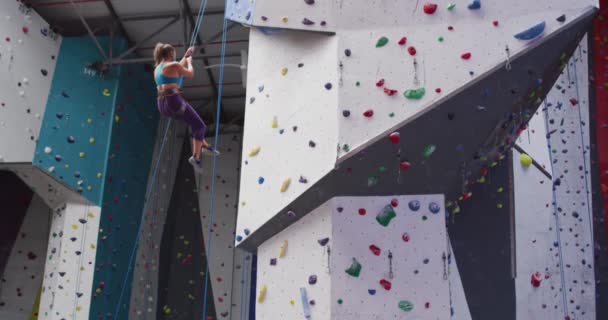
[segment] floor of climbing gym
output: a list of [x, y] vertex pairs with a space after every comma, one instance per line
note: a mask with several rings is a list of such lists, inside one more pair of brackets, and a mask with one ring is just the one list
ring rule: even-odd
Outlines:
[[608, 225], [608, 0], [444, 0], [422, 1], [264, 0], [0, 0], [0, 320], [372, 320], [399, 319], [478, 320], [608, 320]]

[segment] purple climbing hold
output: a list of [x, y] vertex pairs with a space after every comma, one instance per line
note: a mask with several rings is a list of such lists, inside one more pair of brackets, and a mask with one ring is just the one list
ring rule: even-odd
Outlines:
[[62, 91], [62, 93], [61, 93], [63, 97], [68, 98], [70, 97], [68, 93], [66, 91]]
[[420, 202], [417, 200], [413, 200], [408, 203], [408, 207], [413, 211], [418, 211], [420, 208]]
[[345, 50], [344, 52], [347, 57], [350, 57], [351, 55], [351, 50], [349, 49], [345, 49]]
[[317, 276], [315, 275], [310, 275], [308, 279], [308, 283], [311, 285], [313, 285], [317, 283]]
[[299, 182], [304, 184], [308, 183], [308, 181], [304, 176], [300, 176], [299, 181]]
[[315, 0], [304, 0], [305, 3], [309, 5], [313, 5], [315, 2]]
[[270, 261], [270, 265], [275, 266], [277, 265], [277, 259], [275, 258], [271, 258]]
[[324, 20], [320, 22], [321, 27], [322, 26], [325, 26], [327, 24], [326, 21], [325, 22]]
[[343, 207], [338, 207], [337, 210], [339, 213], [343, 212]]
[[302, 22], [302, 24], [307, 25], [314, 25], [315, 23], [315, 22], [307, 18], [304, 18]]
[[310, 300], [309, 303], [312, 307], [313, 306], [316, 304], [315, 300]]
[[342, 115], [345, 117], [349, 117], [351, 113], [349, 110], [343, 110]]
[[321, 246], [325, 246], [329, 241], [330, 240], [329, 237], [324, 238], [320, 239], [319, 238], [318, 242]]
[[332, 84], [330, 83], [326, 83], [324, 87], [328, 90], [332, 89]]
[[294, 211], [290, 210], [288, 211], [287, 211], [286, 215], [290, 218], [294, 218], [296, 217], [296, 213]]
[[84, 224], [88, 221], [86, 220], [81, 218], [80, 220], [79, 218], [79, 222], [82, 224]]
[[261, 16], [262, 21], [266, 21], [269, 19], [265, 16]]

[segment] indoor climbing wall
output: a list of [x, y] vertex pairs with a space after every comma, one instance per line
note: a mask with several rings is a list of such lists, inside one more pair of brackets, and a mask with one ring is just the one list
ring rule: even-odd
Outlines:
[[[128, 221], [130, 232], [124, 235], [126, 243], [121, 246], [125, 259], [120, 264], [125, 271], [128, 263], [127, 257], [132, 251], [137, 236], [139, 240], [137, 244], [133, 265], [132, 278], [127, 280], [128, 287], [122, 299], [121, 313], [128, 311], [131, 317], [135, 319], [156, 319], [161, 241], [163, 234], [169, 206], [176, 181], [176, 176], [182, 151], [184, 138], [188, 135], [184, 123], [163, 119], [159, 123], [156, 134], [151, 134], [156, 137], [153, 154], [144, 158], [150, 164], [147, 176], [147, 187], [141, 186], [148, 196], [145, 206], [140, 207], [137, 215], [130, 217]], [[111, 288], [111, 300], [105, 300], [98, 310], [98, 314], [102, 315], [108, 313], [114, 314], [125, 276], [124, 272], [107, 271], [105, 278], [111, 280], [113, 284]], [[142, 210], [144, 215], [140, 231], [137, 233]]]
[[89, 315], [89, 310], [92, 298], [93, 280], [98, 245], [99, 224], [101, 208], [93, 205], [68, 203], [52, 212], [50, 231], [46, 233], [48, 237], [48, 246], [46, 251], [43, 284], [40, 302], [39, 319], [86, 319]]
[[[234, 244], [237, 212], [242, 134], [219, 134], [218, 150], [222, 153], [217, 159], [215, 176], [213, 173], [213, 158], [209, 157], [203, 159], [204, 173], [197, 178], [201, 222], [204, 238], [205, 250], [210, 249], [206, 254], [209, 265], [209, 277], [213, 293], [217, 319], [239, 319], [241, 305], [244, 303], [240, 295], [242, 291], [248, 291], [249, 287], [240, 283], [243, 271], [248, 274], [251, 270], [241, 270], [243, 267], [241, 259], [243, 254], [240, 249], [236, 250]], [[213, 221], [210, 220], [211, 198], [211, 179], [215, 179], [214, 189]], [[211, 229], [211, 236], [208, 235]]]
[[[491, 75], [505, 69], [511, 70], [511, 61], [526, 55], [537, 46], [539, 36], [547, 39], [570, 28], [589, 12], [589, 6], [597, 5], [597, 1], [537, 1], [532, 4], [527, 2], [471, 1], [464, 3], [420, 3], [412, 1], [392, 4], [387, 18], [388, 4], [366, 3], [350, 4], [307, 1], [294, 5], [260, 0], [255, 3], [251, 43], [247, 99], [247, 110], [243, 151], [243, 167], [237, 235], [246, 240], [245, 229], [252, 236], [271, 218], [276, 217], [323, 177], [352, 157], [365, 157], [359, 153], [397, 128], [415, 123], [423, 115], [443, 104], [444, 109], [452, 98]], [[480, 115], [488, 111], [490, 100], [503, 93], [486, 89], [476, 94], [475, 99], [486, 100], [474, 107]], [[424, 154], [432, 154], [440, 143], [438, 134], [428, 134]], [[412, 150], [394, 150], [403, 162], [402, 170], [409, 169]], [[495, 144], [485, 140], [483, 145], [469, 146], [469, 153]], [[494, 127], [501, 119], [493, 116], [481, 125]], [[335, 33], [315, 32], [304, 33], [287, 29], [320, 30], [324, 28]], [[306, 132], [312, 121], [321, 132]], [[464, 115], [447, 112], [449, 121]], [[303, 74], [314, 74], [321, 72], [321, 77], [302, 78]], [[273, 233], [265, 230], [257, 237], [266, 238]], [[372, 176], [369, 184], [374, 185], [378, 180]], [[536, 88], [542, 96], [540, 83], [535, 83]], [[520, 89], [513, 89], [513, 95], [521, 94]], [[273, 155], [272, 161], [266, 161], [266, 155]], [[260, 106], [264, 107], [264, 112], [255, 111]], [[321, 113], [314, 109], [323, 105]], [[306, 98], [298, 98], [305, 91]], [[264, 59], [272, 53], [273, 59]], [[273, 201], [260, 201], [272, 197]], [[314, 170], [308, 167], [314, 163]]]
[[[532, 143], [524, 142], [527, 155], [514, 151], [513, 166], [514, 170], [517, 270], [516, 287], [518, 319], [549, 318], [595, 319], [594, 252], [591, 183], [588, 62], [587, 39], [585, 38], [580, 44], [552, 89], [542, 107], [534, 117], [528, 130]], [[531, 159], [535, 160], [539, 164], [533, 164]]]
[[459, 311], [457, 319], [470, 319], [460, 280], [452, 281], [454, 275], [458, 278], [458, 269], [450, 267], [452, 257], [445, 226], [444, 197], [439, 195], [419, 196], [367, 197], [340, 197], [334, 198], [263, 244], [258, 250], [258, 276], [256, 316], [262, 319], [277, 317], [288, 319], [304, 318], [323, 319], [379, 319], [409, 317], [417, 318], [448, 319], [451, 313], [451, 294], [459, 304], [455, 309]]
[[0, 1], [0, 8], [1, 16], [0, 23], [0, 135], [11, 139], [0, 138], [0, 162], [19, 163], [31, 163], [33, 158], [37, 140], [39, 139], [42, 120], [46, 107], [52, 80], [55, 72], [56, 59], [61, 43], [61, 37], [51, 31], [49, 25], [35, 12], [18, 1]]
[[[45, 255], [51, 218], [50, 210], [39, 196], [34, 196], [30, 203], [18, 233], [6, 264], [0, 285], [0, 318], [5, 319], [23, 320], [29, 319], [34, 311], [34, 302], [39, 293], [42, 283], [42, 276], [46, 263]], [[11, 211], [5, 214], [13, 214]]]
[[[119, 116], [114, 112], [117, 102], [117, 92], [119, 87], [121, 67], [112, 68], [107, 74], [101, 74], [89, 65], [101, 58], [94, 43], [87, 37], [81, 38], [67, 38], [63, 40], [57, 63], [57, 70], [54, 76], [41, 130], [41, 136], [37, 144], [34, 164], [80, 193], [91, 202], [101, 204], [109, 144], [111, 139], [113, 123], [120, 121]], [[114, 50], [121, 50], [126, 47], [126, 41], [121, 38], [114, 38], [113, 45]], [[109, 37], [98, 37], [99, 41], [106, 50], [109, 46]]]

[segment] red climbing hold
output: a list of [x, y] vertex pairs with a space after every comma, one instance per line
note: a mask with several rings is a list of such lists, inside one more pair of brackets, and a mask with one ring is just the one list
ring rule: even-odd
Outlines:
[[10, 38], [8, 37], [5, 38], [6, 42], [10, 42]]
[[369, 246], [370, 251], [375, 255], [378, 256], [381, 254], [381, 249], [375, 245], [373, 245], [373, 244]]
[[471, 57], [471, 53], [469, 52], [465, 52], [467, 53], [463, 53], [461, 56], [461, 58], [465, 60], [469, 60]]
[[384, 93], [388, 95], [389, 96], [394, 96], [398, 91], [394, 89], [384, 88]]
[[408, 46], [408, 50], [407, 48], [409, 54], [413, 56], [416, 54], [416, 50], [415, 47], [411, 46], [409, 48]]
[[531, 277], [531, 283], [533, 287], [538, 288], [540, 285], [542, 280], [542, 276], [540, 272], [535, 272]]
[[400, 162], [400, 169], [403, 170], [408, 170], [411, 166], [411, 164], [407, 161], [404, 161]]
[[426, 302], [425, 304], [425, 308], [428, 309], [430, 308], [430, 302]]
[[407, 38], [406, 37], [402, 37], [398, 42], [398, 44], [402, 46], [406, 44], [407, 40]]
[[486, 176], [488, 172], [488, 169], [486, 168], [482, 168], [480, 174], [482, 176]]
[[437, 93], [441, 93], [441, 88], [436, 88], [435, 91]]
[[400, 133], [398, 132], [394, 132], [390, 134], [389, 133], [389, 138], [390, 142], [394, 144], [398, 144], [400, 141]]
[[448, 30], [451, 31], [454, 29], [453, 26], [448, 26]]
[[409, 242], [410, 238], [409, 234], [408, 233], [404, 233], [402, 236], [402, 240], [405, 242]]
[[392, 199], [390, 203], [392, 207], [397, 207], [398, 205], [398, 200], [396, 199]]
[[365, 117], [370, 118], [372, 117], [374, 113], [373, 110], [370, 109], [366, 111], [363, 114]]
[[572, 98], [569, 100], [572, 106], [576, 106], [578, 104], [578, 100], [576, 98]]
[[496, 27], [498, 27], [499, 23], [498, 21], [493, 21], [493, 25]]
[[358, 211], [358, 214], [362, 216], [364, 216], [366, 213], [366, 209], [362, 208], [361, 207]]
[[435, 12], [437, 9], [438, 5], [433, 3], [428, 3], [428, 2], [424, 4], [423, 9], [424, 13], [429, 14], [429, 15], [435, 13]]
[[392, 287], [391, 282], [387, 281], [389, 280], [381, 279], [379, 282], [382, 287], [386, 290], [389, 291], [391, 288]]
[[29, 32], [29, 28], [27, 26], [23, 26], [22, 28], [22, 32], [25, 34], [27, 34]]
[[385, 81], [384, 79], [381, 79], [377, 81], [376, 84], [377, 87], [382, 87], [384, 85]]

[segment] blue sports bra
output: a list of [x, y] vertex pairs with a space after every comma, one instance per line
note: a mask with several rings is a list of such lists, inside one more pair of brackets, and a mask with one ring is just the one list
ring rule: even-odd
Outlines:
[[164, 66], [164, 62], [160, 63], [162, 64], [159, 64], [155, 71], [155, 80], [157, 85], [170, 84], [176, 84], [180, 87], [182, 86], [183, 80], [183, 76], [175, 77], [167, 77], [162, 74], [162, 71]]

